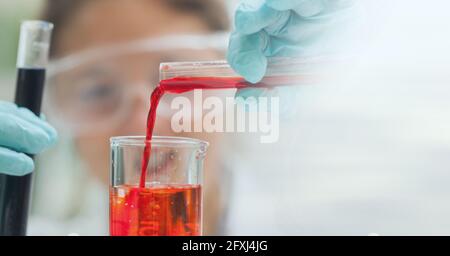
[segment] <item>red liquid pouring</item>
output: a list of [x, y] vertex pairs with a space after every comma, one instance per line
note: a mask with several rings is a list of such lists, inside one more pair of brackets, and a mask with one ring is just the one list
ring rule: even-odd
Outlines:
[[287, 77], [275, 77], [277, 78], [266, 77], [260, 82], [256, 84], [249, 83], [240, 77], [179, 77], [163, 80], [159, 84], [152, 93], [151, 98], [151, 105], [147, 120], [147, 126], [145, 147], [143, 155], [141, 168], [140, 187], [143, 188], [145, 187], [147, 169], [151, 150], [151, 140], [154, 128], [157, 108], [160, 100], [166, 93], [179, 94], [191, 91], [197, 89], [241, 89], [250, 87], [255, 88], [260, 88], [271, 89], [277, 86], [295, 85], [299, 81], [308, 82], [312, 82], [314, 78], [306, 76], [291, 76]]
[[157, 108], [160, 100], [166, 93], [179, 94], [191, 91], [197, 89], [241, 89], [249, 87], [270, 89], [277, 86], [286, 85], [293, 85], [298, 83], [298, 81], [307, 81], [312, 79], [305, 76], [291, 76], [289, 77], [278, 77], [274, 78], [268, 77], [256, 84], [252, 84], [239, 77], [230, 77], [222, 78], [214, 77], [179, 77], [163, 80], [159, 84], [152, 93], [151, 98], [151, 105], [147, 120], [147, 126], [145, 147], [142, 159], [140, 183], [140, 187], [144, 188], [145, 186], [147, 170], [151, 149], [151, 140], [155, 123]]

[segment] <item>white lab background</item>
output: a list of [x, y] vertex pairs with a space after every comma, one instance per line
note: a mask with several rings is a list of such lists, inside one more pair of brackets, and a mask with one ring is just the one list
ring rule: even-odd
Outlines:
[[363, 43], [360, 58], [353, 64], [339, 69], [342, 78], [319, 86], [301, 88], [297, 115], [289, 121], [283, 120], [279, 143], [263, 145], [258, 143], [258, 137], [241, 136], [242, 146], [234, 148], [232, 179], [233, 187], [226, 227], [227, 233], [242, 235], [258, 234], [285, 235], [366, 235], [372, 233], [383, 235], [450, 235], [450, 172], [450, 32], [449, 1], [376, 0], [359, 2], [363, 5], [365, 24], [359, 36]]

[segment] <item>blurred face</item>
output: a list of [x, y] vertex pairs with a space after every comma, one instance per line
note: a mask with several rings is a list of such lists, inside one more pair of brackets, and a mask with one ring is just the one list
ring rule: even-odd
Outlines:
[[[75, 144], [81, 156], [85, 160], [93, 174], [102, 181], [107, 183], [109, 174], [109, 138], [113, 136], [128, 135], [144, 135], [146, 119], [149, 106], [149, 96], [158, 79], [158, 71], [159, 63], [163, 61], [214, 59], [220, 58], [216, 51], [204, 51], [198, 52], [175, 50], [141, 54], [129, 54], [104, 61], [92, 60], [64, 74], [57, 83], [64, 85], [57, 88], [53, 92], [59, 101], [58, 105], [62, 109], [67, 108], [68, 113], [81, 122], [98, 123], [98, 127], [107, 126], [107, 129], [97, 129], [93, 126], [89, 130], [75, 136]], [[151, 1], [139, 0], [133, 1], [117, 0], [115, 1], [91, 1], [76, 12], [57, 39], [56, 51], [59, 56], [65, 56], [93, 48], [101, 48], [109, 45], [126, 43], [146, 38], [157, 38], [165, 35], [182, 34], [206, 34], [210, 32], [204, 21], [192, 14], [184, 13], [164, 4], [163, 1]], [[175, 135], [170, 128], [170, 119], [159, 115], [155, 129], [155, 135]], [[122, 106], [122, 101], [126, 101], [126, 110], [116, 125], [102, 122], [102, 118], [117, 110], [118, 106]]]

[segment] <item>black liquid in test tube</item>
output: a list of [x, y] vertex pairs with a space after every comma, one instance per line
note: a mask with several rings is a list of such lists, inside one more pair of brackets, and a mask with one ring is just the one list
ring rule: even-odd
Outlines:
[[[28, 108], [39, 117], [41, 108], [41, 104], [45, 80], [45, 71], [48, 61], [48, 56], [51, 33], [53, 28], [53, 24], [43, 21], [24, 21], [21, 26], [17, 64], [18, 71], [16, 89], [15, 102], [18, 106]], [[32, 183], [32, 174], [21, 176], [13, 176], [0, 174], [0, 236], [18, 235], [21, 236], [26, 235], [27, 224], [30, 201], [30, 195]]]

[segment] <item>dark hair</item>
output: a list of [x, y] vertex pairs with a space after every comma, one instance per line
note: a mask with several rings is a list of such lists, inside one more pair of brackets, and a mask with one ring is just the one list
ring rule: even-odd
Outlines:
[[[229, 19], [223, 1], [219, 0], [158, 0], [164, 2], [164, 3], [177, 10], [194, 14], [203, 19], [208, 26], [213, 31], [226, 31], [229, 27]], [[47, 0], [42, 13], [41, 18], [44, 20], [51, 22], [55, 25], [52, 39], [53, 44], [60, 33], [59, 32], [67, 23], [77, 11], [79, 9], [87, 3], [94, 0]]]

